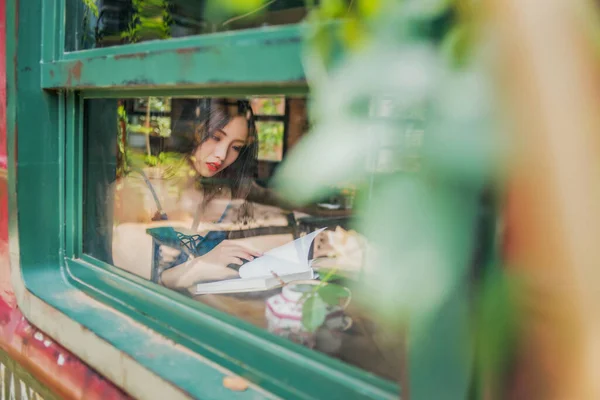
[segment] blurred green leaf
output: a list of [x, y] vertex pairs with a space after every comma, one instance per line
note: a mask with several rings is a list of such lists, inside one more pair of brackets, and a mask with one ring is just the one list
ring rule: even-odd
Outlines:
[[358, 11], [361, 16], [368, 18], [372, 18], [378, 15], [383, 9], [383, 5], [385, 2], [385, 0], [357, 0]]
[[406, 13], [409, 17], [426, 20], [434, 19], [447, 11], [454, 2], [454, 0], [406, 0], [403, 5]]
[[98, 17], [99, 13], [98, 8], [96, 2], [96, 0], [82, 0], [85, 6], [87, 6], [91, 11], [95, 17]]
[[324, 302], [330, 305], [339, 305], [341, 299], [347, 298], [349, 294], [347, 289], [342, 286], [330, 283], [323, 285], [319, 288], [317, 292]]
[[231, 23], [240, 19], [252, 19], [262, 14], [265, 10], [265, 6], [274, 1], [260, 0], [223, 0], [219, 1], [209, 1], [207, 2], [202, 16], [205, 21], [217, 24]]
[[[287, 157], [287, 161], [277, 173], [275, 180], [282, 192], [298, 203], [311, 201], [330, 193], [331, 186], [343, 182], [356, 183], [375, 170], [367, 165], [368, 160], [377, 158], [382, 143], [392, 140], [403, 131], [393, 118], [374, 118], [378, 112], [373, 106], [382, 103], [372, 100], [380, 97], [388, 99], [396, 108], [395, 112], [402, 114], [408, 107], [426, 100], [440, 74], [437, 59], [430, 46], [417, 45], [399, 49], [386, 47], [370, 49], [349, 59], [329, 80], [315, 87], [311, 113], [318, 122], [314, 130], [301, 141]], [[364, 71], [370, 71], [369, 79], [364, 79]]]
[[431, 108], [431, 116], [428, 128], [428, 139], [425, 143], [424, 150], [425, 159], [431, 171], [440, 178], [478, 185], [490, 179], [497, 170], [503, 155], [505, 145], [501, 142], [492, 122], [494, 113], [492, 93], [488, 77], [478, 68], [469, 68], [448, 73], [445, 80], [440, 84]]
[[320, 13], [323, 18], [336, 18], [344, 14], [346, 10], [346, 6], [344, 0], [321, 0], [319, 10], [320, 8]]
[[308, 331], [313, 332], [319, 328], [323, 323], [325, 321], [327, 305], [321, 298], [322, 297], [314, 295], [309, 297], [306, 300], [303, 305], [302, 314], [302, 324]]
[[257, 121], [256, 125], [259, 149], [258, 156], [258, 160], [280, 161], [282, 157], [284, 137], [284, 124], [280, 121]]
[[467, 62], [473, 46], [473, 28], [465, 24], [453, 26], [443, 39], [442, 43], [441, 50], [450, 64], [455, 67], [465, 66]]
[[516, 276], [507, 275], [507, 271], [495, 265], [487, 275], [479, 291], [474, 325], [476, 341], [476, 362], [482, 383], [486, 384], [486, 389], [480, 388], [481, 393], [492, 390], [497, 398], [504, 398], [501, 377], [507, 373], [513, 356], [519, 328], [520, 314], [519, 303], [520, 283]]
[[437, 182], [428, 182], [416, 176], [397, 175], [376, 181], [368, 199], [361, 199], [363, 214], [357, 229], [365, 234], [373, 248], [368, 257], [367, 266], [369, 273], [365, 275], [363, 288], [369, 300], [369, 306], [392, 325], [403, 315], [429, 315], [436, 310], [456, 285], [464, 278], [470, 257], [472, 232], [476, 210], [476, 198], [474, 194], [459, 187]]
[[362, 48], [368, 38], [368, 33], [360, 21], [355, 18], [348, 18], [342, 26], [341, 33], [341, 37], [346, 47], [352, 50], [356, 50]]
[[238, 13], [245, 13], [253, 11], [261, 7], [267, 0], [220, 0], [219, 2], [221, 7], [226, 10]]
[[[333, 183], [357, 179], [366, 174], [364, 166], [365, 154], [365, 145], [362, 141], [352, 139], [357, 135], [350, 132], [361, 128], [355, 124], [347, 123], [342, 125], [322, 126], [295, 146], [294, 151], [288, 156], [285, 164], [281, 166], [275, 177], [276, 186], [295, 203], [305, 203], [331, 192]], [[327, 153], [323, 155], [323, 149], [328, 149]]]
[[[410, 355], [411, 397], [427, 399], [465, 398], [473, 361], [469, 327], [468, 279], [474, 251], [480, 190], [495, 176], [503, 147], [495, 132], [493, 94], [482, 55], [477, 52], [469, 27], [461, 25], [447, 31], [456, 21], [453, 17], [454, 0], [357, 1], [347, 12], [351, 22], [336, 31], [325, 26], [326, 16], [338, 13], [337, 2], [327, 3], [332, 11], [311, 14], [308, 21], [309, 46], [304, 60], [307, 79], [311, 87], [310, 115], [313, 119], [313, 129], [291, 152], [276, 176], [276, 183], [288, 197], [298, 203], [313, 201], [332, 192], [335, 186], [352, 183], [359, 188], [354, 210], [360, 217], [353, 227], [367, 238], [368, 246], [360, 281], [353, 288], [385, 328], [410, 322]], [[332, 304], [339, 299], [337, 290], [326, 285], [313, 298]], [[333, 55], [340, 44], [345, 53], [332, 63]], [[485, 350], [484, 357], [490, 359], [498, 354]], [[499, 331], [499, 337], [506, 338], [506, 332]]]
[[[469, 399], [467, 395], [469, 388], [472, 366], [471, 362], [473, 355], [471, 344], [472, 338], [468, 329], [469, 316], [469, 292], [465, 284], [456, 286], [431, 314], [415, 314], [411, 320], [409, 338], [410, 352], [408, 362], [410, 369], [410, 381], [411, 399], [431, 399], [442, 400]], [[477, 397], [481, 399], [486, 397]]]

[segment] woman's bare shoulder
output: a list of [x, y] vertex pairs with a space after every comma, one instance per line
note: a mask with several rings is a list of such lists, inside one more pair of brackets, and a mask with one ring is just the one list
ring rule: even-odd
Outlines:
[[134, 174], [129, 174], [116, 180], [111, 186], [111, 192], [114, 203], [114, 213], [116, 221], [121, 223], [126, 222], [150, 222], [155, 211], [147, 199], [148, 193], [151, 196], [143, 178]]

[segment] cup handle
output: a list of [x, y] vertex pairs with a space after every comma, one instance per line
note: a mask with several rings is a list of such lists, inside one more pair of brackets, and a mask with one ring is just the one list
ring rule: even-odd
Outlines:
[[342, 329], [342, 331], [346, 331], [352, 327], [353, 323], [352, 317], [346, 316], [344, 318], [346, 322], [345, 326]]
[[350, 289], [346, 287], [344, 287], [344, 288], [348, 295], [346, 299], [346, 300], [342, 306], [341, 306], [344, 311], [347, 308], [351, 301], [352, 294]]

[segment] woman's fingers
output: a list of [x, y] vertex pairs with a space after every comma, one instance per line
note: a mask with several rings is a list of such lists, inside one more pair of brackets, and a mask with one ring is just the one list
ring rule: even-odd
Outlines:
[[227, 252], [227, 255], [229, 255], [241, 258], [250, 261], [252, 260], [256, 257], [244, 249], [236, 248], [238, 249], [232, 249]]
[[259, 257], [263, 255], [264, 254], [260, 251], [249, 246], [245, 244], [229, 241], [225, 241], [224, 244], [227, 248], [236, 249], [241, 250], [253, 256], [254, 257]]
[[233, 264], [242, 266], [241, 265], [244, 263], [243, 260], [238, 257], [232, 256], [231, 257], [227, 257], [227, 261], [226, 265]]

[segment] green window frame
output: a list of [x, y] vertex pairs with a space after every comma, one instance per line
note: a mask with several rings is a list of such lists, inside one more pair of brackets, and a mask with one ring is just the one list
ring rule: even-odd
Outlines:
[[[252, 325], [125, 272], [82, 253], [83, 139], [83, 100], [93, 98], [200, 95], [204, 96], [295, 95], [308, 93], [302, 63], [302, 25], [282, 26], [134, 44], [66, 53], [64, 49], [64, 0], [10, 0], [8, 6], [8, 61], [8, 92], [9, 176], [13, 265], [18, 265], [24, 289], [19, 301], [26, 316], [55, 337], [63, 337], [59, 321], [42, 315], [36, 304], [45, 304], [76, 323], [88, 336], [102, 341], [132, 361], [187, 395], [200, 398], [209, 393], [215, 398], [278, 396], [285, 398], [397, 398], [401, 389], [395, 384], [275, 336]], [[74, 335], [62, 343], [126, 390], [156, 395], [110, 371], [107, 361], [94, 359], [76, 340]], [[257, 386], [246, 392], [236, 393], [225, 390], [221, 384], [224, 369], [247, 378]], [[169, 339], [155, 344], [156, 333]]]

